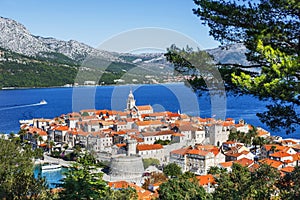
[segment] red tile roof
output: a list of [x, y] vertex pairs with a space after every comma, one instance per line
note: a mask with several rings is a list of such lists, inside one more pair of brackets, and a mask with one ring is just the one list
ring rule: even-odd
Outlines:
[[213, 185], [214, 184], [216, 183], [214, 178], [213, 175], [209, 174], [206, 175], [196, 176], [197, 180], [198, 178], [199, 184], [199, 185], [204, 186], [204, 185], [208, 185], [209, 183]]
[[254, 161], [247, 158], [244, 158], [240, 159], [236, 161], [233, 162], [236, 163], [237, 163], [245, 167], [249, 167], [250, 166], [254, 163]]
[[266, 135], [268, 135], [270, 133], [264, 130], [257, 130], [257, 136], [260, 137]]
[[126, 145], [126, 143], [120, 143], [115, 145], [120, 148], [122, 147], [125, 147]]
[[197, 149], [191, 149], [187, 151], [187, 154], [191, 154], [205, 156], [209, 153], [211, 152], [203, 150]]
[[140, 151], [152, 150], [163, 149], [163, 146], [160, 144], [138, 144], [137, 146], [137, 150]]
[[147, 126], [156, 125], [160, 125], [163, 123], [159, 120], [153, 120], [151, 121], [140, 121], [134, 122], [139, 126]]
[[151, 106], [149, 105], [144, 105], [140, 106], [135, 106], [137, 107], [139, 111], [146, 110], [153, 110]]
[[171, 154], [185, 155], [186, 154], [189, 149], [190, 151], [190, 148], [188, 147], [186, 148], [177, 149], [172, 151], [171, 150]]
[[287, 151], [291, 148], [290, 147], [278, 145], [279, 144], [267, 144], [263, 146], [267, 151], [270, 151], [274, 145], [275, 149], [275, 150], [280, 151], [286, 152]]
[[277, 152], [276, 152], [272, 154], [268, 155], [272, 157], [277, 157], [282, 158], [283, 157], [287, 157], [291, 156], [291, 154], [284, 152], [279, 151]]
[[227, 162], [223, 162], [218, 164], [224, 168], [227, 168], [232, 166], [233, 162], [234, 161], [229, 161]]
[[282, 167], [281, 171], [287, 173], [292, 173], [290, 172], [294, 171], [295, 168], [292, 166], [287, 166], [283, 168]]
[[33, 134], [37, 134], [41, 136], [47, 136], [48, 135], [47, 132], [43, 131], [43, 130], [36, 127], [29, 127], [28, 129], [28, 133]]
[[299, 161], [300, 159], [300, 153], [295, 153], [297, 154], [292, 155], [293, 159], [293, 161]]
[[227, 142], [223, 142], [223, 144], [235, 144], [237, 142], [231, 141], [225, 141]]
[[272, 167], [276, 168], [277, 170], [281, 165], [282, 167], [283, 163], [279, 161], [274, 160], [267, 158], [265, 159], [263, 159], [258, 162], [261, 163], [269, 165]]
[[69, 127], [67, 126], [57, 126], [55, 129], [55, 130], [60, 131], [68, 131], [69, 129]]

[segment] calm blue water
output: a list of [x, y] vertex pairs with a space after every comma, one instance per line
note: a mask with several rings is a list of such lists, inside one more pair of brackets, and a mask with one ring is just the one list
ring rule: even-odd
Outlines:
[[67, 168], [61, 168], [60, 170], [56, 170], [44, 172], [41, 172], [41, 168], [38, 166], [36, 166], [34, 170], [34, 174], [36, 178], [40, 175], [45, 178], [49, 188], [56, 188], [58, 183], [59, 184], [63, 182], [61, 182], [64, 177], [64, 172], [68, 171], [67, 170]]
[[[208, 93], [203, 93], [200, 97], [194, 93], [187, 87], [183, 84], [165, 84], [163, 85], [145, 85], [123, 86], [109, 86], [89, 87], [67, 88], [24, 89], [12, 90], [0, 90], [0, 132], [7, 133], [13, 132], [16, 133], [19, 131], [19, 119], [46, 118], [53, 118], [60, 115], [87, 108], [123, 110], [126, 106], [126, 102], [130, 89], [132, 89], [136, 100], [136, 105], [142, 105], [149, 104], [153, 106], [155, 111], [161, 111], [168, 110], [174, 112], [180, 112], [203, 117], [210, 117], [216, 115], [217, 119], [222, 113], [226, 117], [230, 117], [238, 120], [243, 119], [248, 123], [268, 129], [265, 125], [262, 124], [256, 116], [256, 113], [266, 110], [265, 106], [269, 102], [261, 101], [251, 96], [246, 96], [234, 97], [229, 95], [226, 99], [213, 100], [212, 102], [217, 102], [212, 110], [211, 99]], [[299, 132], [286, 136], [283, 131], [271, 134], [278, 135], [285, 137], [289, 137], [300, 138], [300, 130]], [[43, 105], [37, 104], [44, 98], [49, 104]]]

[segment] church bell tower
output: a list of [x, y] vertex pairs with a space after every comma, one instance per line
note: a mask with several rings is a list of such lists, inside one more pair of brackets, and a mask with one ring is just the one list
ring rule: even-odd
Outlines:
[[132, 90], [130, 90], [130, 92], [128, 96], [127, 103], [126, 111], [127, 109], [127, 111], [131, 111], [135, 106], [135, 101], [134, 96], [132, 92]]

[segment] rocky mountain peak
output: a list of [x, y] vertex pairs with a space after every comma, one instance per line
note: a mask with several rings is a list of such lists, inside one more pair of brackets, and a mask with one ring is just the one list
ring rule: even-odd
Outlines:
[[34, 36], [27, 30], [25, 26], [11, 19], [0, 17], [0, 47], [22, 54], [29, 56], [44, 56], [51, 52], [64, 54], [70, 58], [77, 61], [81, 61], [85, 59], [87, 55], [100, 56], [106, 57], [105, 58], [110, 61], [120, 61], [120, 59], [114, 56], [108, 52], [99, 50], [74, 40], [65, 41], [56, 39], [50, 37], [46, 38], [39, 36]]

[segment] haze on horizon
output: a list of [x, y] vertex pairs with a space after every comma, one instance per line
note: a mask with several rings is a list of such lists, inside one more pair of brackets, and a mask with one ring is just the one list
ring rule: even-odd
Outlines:
[[200, 48], [209, 49], [218, 47], [219, 43], [209, 36], [208, 32], [208, 28], [201, 24], [200, 20], [192, 13], [192, 9], [196, 7], [192, 0], [183, 1], [179, 0], [175, 0], [171, 2], [167, 1], [154, 0], [150, 2], [146, 1], [132, 0], [128, 2], [122, 1], [117, 2], [113, 1], [95, 0], [80, 1], [80, 0], [69, 1], [51, 0], [41, 1], [29, 0], [25, 1], [21, 0], [0, 0], [0, 7], [1, 16], [15, 20], [21, 23], [34, 35], [45, 37], [51, 37], [62, 40], [76, 40], [84, 43], [96, 48], [108, 39], [125, 31], [141, 28], [152, 27], [174, 30], [187, 36], [194, 40], [199, 44]]

